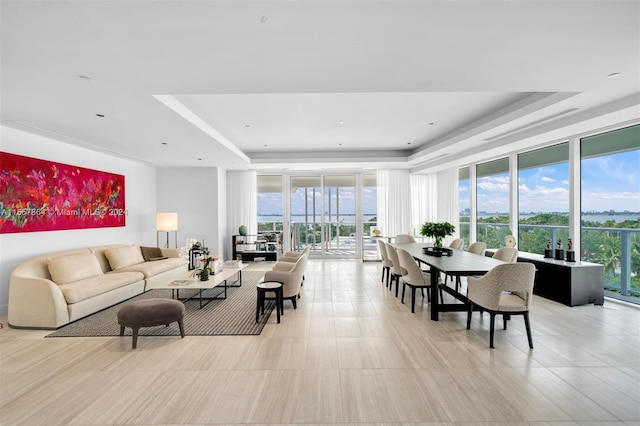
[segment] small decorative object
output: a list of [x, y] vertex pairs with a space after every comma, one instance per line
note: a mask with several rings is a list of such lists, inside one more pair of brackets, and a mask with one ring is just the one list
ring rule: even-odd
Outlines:
[[506, 247], [510, 247], [512, 248], [516, 246], [516, 241], [514, 236], [512, 235], [507, 235], [505, 238], [505, 245]]
[[551, 248], [551, 239], [548, 239], [544, 255], [544, 258], [553, 258], [553, 251]]
[[560, 239], [558, 239], [556, 248], [555, 253], [555, 260], [565, 260], [564, 251], [562, 248], [562, 240]]
[[[427, 237], [434, 238], [435, 242], [433, 248], [428, 248], [429, 250], [424, 253], [429, 254], [440, 252], [441, 257], [443, 252], [447, 252], [448, 249], [442, 249], [442, 242], [443, 238], [454, 233], [456, 228], [450, 222], [425, 222], [422, 226], [420, 234]], [[452, 250], [451, 253], [446, 253], [446, 255], [452, 255]]]
[[240, 235], [245, 236], [247, 235], [247, 227], [245, 225], [241, 225], [238, 231]]
[[572, 239], [570, 238], [568, 238], [567, 248], [566, 259], [568, 262], [575, 262], [575, 251], [573, 250], [573, 246]]
[[216, 260], [214, 257], [207, 256], [203, 259], [204, 261], [202, 267], [195, 269], [191, 276], [198, 276], [201, 281], [207, 281], [212, 271], [211, 266], [211, 262]]

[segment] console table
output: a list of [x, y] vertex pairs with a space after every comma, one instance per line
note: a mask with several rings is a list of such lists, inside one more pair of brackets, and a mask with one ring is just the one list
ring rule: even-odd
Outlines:
[[[518, 261], [533, 263], [537, 269], [534, 286], [534, 294], [571, 306], [582, 305], [592, 303], [598, 305], [604, 304], [604, 267], [600, 264], [581, 261], [571, 262], [546, 258], [542, 255], [524, 252], [519, 252]], [[495, 250], [487, 250], [486, 255], [491, 256]]]

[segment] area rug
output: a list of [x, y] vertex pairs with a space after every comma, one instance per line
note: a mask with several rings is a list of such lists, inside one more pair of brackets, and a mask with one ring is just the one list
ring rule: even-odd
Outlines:
[[[266, 302], [264, 315], [260, 315], [260, 322], [255, 323], [256, 301], [257, 296], [256, 284], [264, 275], [264, 271], [257, 271], [247, 268], [242, 274], [242, 287], [228, 287], [226, 299], [214, 300], [199, 310], [199, 302], [197, 297], [184, 303], [186, 309], [184, 319], [185, 334], [194, 336], [199, 335], [259, 335], [267, 322], [275, 304], [272, 300]], [[132, 301], [150, 298], [171, 298], [171, 289], [154, 289], [67, 325], [60, 328], [45, 337], [80, 337], [119, 336], [120, 329], [117, 320], [117, 312], [123, 305]], [[168, 327], [162, 326], [141, 328], [138, 333], [142, 336], [172, 336], [180, 334], [177, 323], [173, 323]], [[221, 292], [222, 288], [203, 291], [203, 297], [216, 295]], [[181, 298], [187, 296], [189, 291], [183, 289], [180, 293]], [[131, 329], [127, 328], [124, 335], [131, 335]]]

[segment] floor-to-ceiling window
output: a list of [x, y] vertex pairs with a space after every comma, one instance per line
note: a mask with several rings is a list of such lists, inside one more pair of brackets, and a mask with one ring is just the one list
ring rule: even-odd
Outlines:
[[323, 201], [322, 186], [322, 177], [318, 175], [316, 176], [292, 176], [290, 179], [290, 217], [292, 240], [292, 250], [300, 250], [309, 245], [311, 253], [318, 253], [322, 251], [322, 205]]
[[358, 250], [356, 203], [356, 178], [354, 174], [348, 175], [324, 175], [323, 180], [324, 202], [324, 253], [346, 257], [355, 256]]
[[368, 260], [378, 259], [377, 244], [376, 237], [381, 234], [377, 225], [377, 173], [363, 173], [362, 177], [362, 255], [363, 259]]
[[580, 149], [581, 155], [581, 259], [603, 264], [605, 271], [605, 288], [610, 296], [638, 302], [640, 290], [640, 125], [629, 127], [581, 139]]
[[476, 165], [476, 200], [477, 240], [485, 242], [490, 249], [504, 246], [504, 240], [506, 236], [511, 234], [509, 223], [510, 184], [509, 179], [509, 159], [505, 157], [500, 159]]
[[257, 216], [258, 232], [261, 233], [274, 231], [283, 232], [283, 194], [282, 175], [257, 175]]
[[464, 247], [468, 247], [470, 243], [470, 229], [471, 207], [471, 191], [470, 184], [469, 167], [466, 167], [459, 169], [458, 187], [459, 207], [459, 235], [464, 241]]
[[569, 234], [569, 142], [523, 153], [518, 155], [518, 241], [518, 248], [522, 251], [534, 253], [543, 253], [549, 240], [554, 248], [560, 239], [565, 248]]

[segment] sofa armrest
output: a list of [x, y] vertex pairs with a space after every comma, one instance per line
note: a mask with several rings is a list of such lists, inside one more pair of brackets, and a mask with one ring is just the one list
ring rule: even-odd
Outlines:
[[10, 281], [8, 311], [8, 322], [11, 327], [44, 328], [56, 328], [69, 322], [69, 315], [66, 301], [61, 291], [56, 283], [46, 278], [31, 277], [12, 275]]

